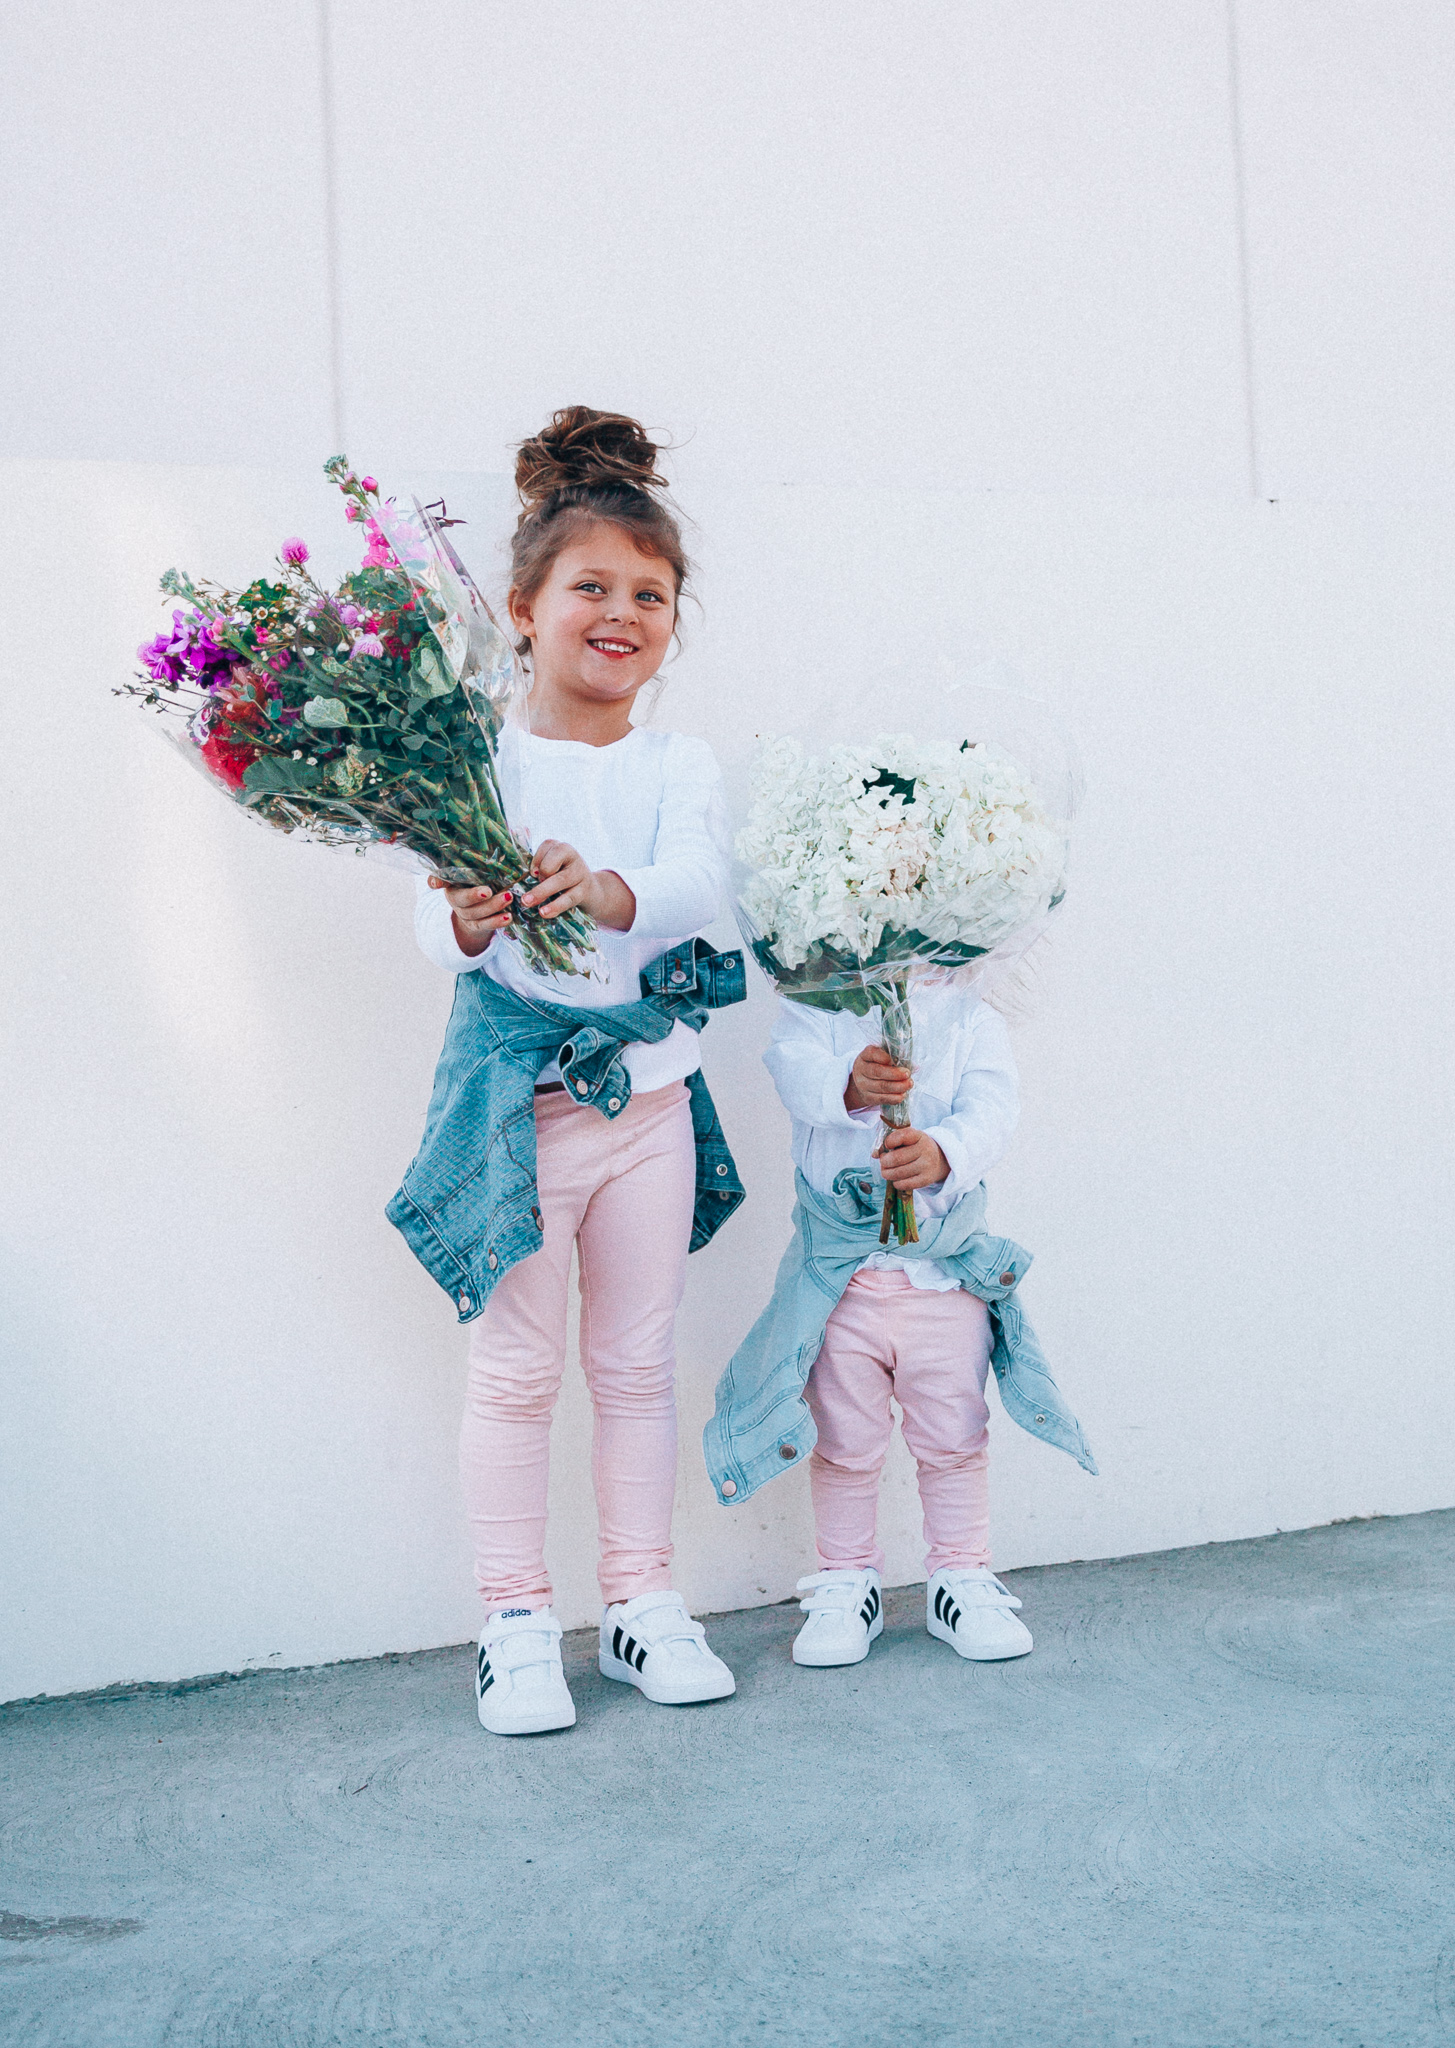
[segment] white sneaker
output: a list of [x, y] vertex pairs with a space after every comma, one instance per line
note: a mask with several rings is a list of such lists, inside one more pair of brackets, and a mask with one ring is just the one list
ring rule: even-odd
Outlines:
[[989, 1567], [940, 1570], [927, 1584], [927, 1632], [951, 1645], [961, 1657], [977, 1661], [1000, 1661], [1025, 1655], [1033, 1649], [1032, 1634], [1015, 1616], [1022, 1603], [997, 1579]]
[[507, 1610], [490, 1618], [480, 1636], [475, 1678], [478, 1716], [483, 1728], [500, 1735], [531, 1734], [572, 1727], [577, 1714], [564, 1677], [560, 1648], [562, 1626], [551, 1610]]
[[871, 1644], [883, 1631], [881, 1579], [874, 1569], [822, 1571], [799, 1580], [796, 1591], [807, 1596], [798, 1604], [809, 1617], [793, 1642], [792, 1660], [799, 1665], [822, 1667], [856, 1664], [866, 1659]]
[[650, 1701], [666, 1704], [686, 1704], [722, 1699], [735, 1693], [735, 1680], [729, 1668], [707, 1648], [704, 1628], [689, 1615], [682, 1597], [672, 1590], [645, 1593], [606, 1609], [601, 1623], [599, 1660], [601, 1675], [637, 1686]]

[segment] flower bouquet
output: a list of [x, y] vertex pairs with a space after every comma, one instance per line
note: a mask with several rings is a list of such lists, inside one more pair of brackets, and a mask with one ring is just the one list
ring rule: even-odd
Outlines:
[[[817, 759], [791, 738], [768, 739], [757, 757], [747, 821], [738, 836], [738, 918], [747, 944], [780, 993], [793, 1001], [865, 1015], [878, 1008], [883, 1046], [897, 1065], [913, 1069], [910, 981], [928, 973], [963, 971], [1023, 938], [1064, 896], [1066, 830], [1049, 816], [1036, 789], [1014, 761], [987, 745], [889, 734], [863, 743], [835, 745]], [[918, 1242], [912, 1195], [886, 1187], [880, 1242]], [[907, 1126], [911, 1120], [908, 1098], [881, 1111], [886, 1125]]]
[[[219, 790], [273, 826], [333, 845], [405, 848], [449, 882], [518, 890], [531, 884], [531, 849], [509, 820], [498, 744], [508, 717], [523, 717], [524, 689], [512, 649], [435, 517], [415, 500], [408, 509], [382, 499], [373, 477], [356, 478], [342, 456], [324, 465], [367, 541], [361, 567], [327, 591], [309, 573], [310, 550], [299, 538], [282, 543], [278, 569], [236, 593], [172, 570], [162, 578], [162, 591], [183, 601], [171, 628], [138, 650], [146, 676], [121, 690], [176, 718], [172, 737]], [[547, 921], [516, 899], [510, 931], [530, 964], [543, 972], [585, 972], [594, 926], [580, 909]]]

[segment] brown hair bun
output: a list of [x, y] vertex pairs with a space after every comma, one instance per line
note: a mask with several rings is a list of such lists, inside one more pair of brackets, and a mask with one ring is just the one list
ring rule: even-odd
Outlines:
[[630, 417], [574, 405], [557, 411], [543, 430], [520, 445], [515, 468], [515, 485], [527, 514], [537, 511], [559, 493], [576, 489], [624, 488], [648, 491], [664, 489], [666, 481], [656, 470], [657, 445], [648, 439], [641, 425]]

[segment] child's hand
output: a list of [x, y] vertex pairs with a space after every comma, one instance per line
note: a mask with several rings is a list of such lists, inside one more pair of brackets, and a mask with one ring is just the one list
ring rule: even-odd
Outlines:
[[428, 877], [430, 888], [444, 890], [451, 905], [456, 943], [467, 956], [476, 957], [486, 950], [497, 930], [508, 929], [511, 921], [512, 892], [508, 890], [495, 894], [480, 886], [448, 886], [438, 875]]
[[844, 1095], [845, 1108], [851, 1111], [879, 1107], [900, 1102], [912, 1088], [912, 1073], [896, 1064], [882, 1046], [870, 1045], [864, 1048], [855, 1059]]
[[891, 1186], [904, 1193], [938, 1184], [949, 1177], [949, 1164], [940, 1146], [926, 1134], [911, 1127], [891, 1128], [886, 1131], [877, 1153], [884, 1178]]
[[578, 905], [600, 925], [616, 930], [629, 931], [636, 915], [636, 896], [613, 870], [591, 871], [577, 850], [564, 843], [546, 839], [537, 850], [531, 863], [537, 881], [520, 899], [526, 905], [539, 910], [542, 918], [550, 920]]

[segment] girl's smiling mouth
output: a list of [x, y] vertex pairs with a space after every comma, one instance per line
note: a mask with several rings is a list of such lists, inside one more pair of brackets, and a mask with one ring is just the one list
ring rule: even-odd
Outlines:
[[610, 658], [621, 659], [635, 654], [640, 650], [635, 643], [623, 640], [600, 638], [588, 638], [588, 644], [594, 649]]

